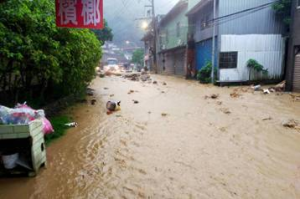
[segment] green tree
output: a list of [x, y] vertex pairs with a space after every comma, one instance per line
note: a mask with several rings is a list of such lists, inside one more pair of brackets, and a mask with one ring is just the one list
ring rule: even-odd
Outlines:
[[106, 42], [104, 41], [112, 41], [113, 39], [113, 35], [112, 30], [108, 25], [107, 21], [105, 19], [104, 21], [104, 28], [101, 30], [93, 30], [93, 31], [96, 35], [99, 41], [101, 41], [102, 45]]
[[95, 68], [98, 64], [101, 57], [101, 43], [92, 31], [81, 29], [69, 29], [57, 28], [55, 24], [55, 8], [54, 1], [46, 0], [33, 1], [31, 0], [9, 0], [1, 4], [0, 9], [0, 90], [2, 90], [0, 101], [15, 102], [22, 100], [38, 99], [43, 101], [50, 100], [53, 96], [60, 97], [83, 90], [94, 77]]
[[292, 0], [280, 0], [276, 2], [273, 4], [273, 8], [276, 12], [278, 16], [279, 15], [282, 19], [283, 21], [286, 25], [290, 25], [291, 21], [291, 10]]
[[143, 66], [144, 55], [144, 51], [141, 49], [137, 49], [139, 50], [135, 50], [133, 53], [132, 62], [141, 66], [142, 64]]

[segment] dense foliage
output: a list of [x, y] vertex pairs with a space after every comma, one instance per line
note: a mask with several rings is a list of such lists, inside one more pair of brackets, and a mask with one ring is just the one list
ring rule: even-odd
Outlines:
[[101, 57], [101, 43], [92, 31], [80, 29], [67, 29], [57, 28], [55, 24], [55, 12], [54, 1], [50, 0], [10, 0], [0, 4], [0, 88], [1, 94], [0, 101], [3, 103], [7, 102], [12, 103], [23, 100], [35, 100], [41, 102], [60, 97], [83, 90], [92, 79], [95, 73], [95, 68], [98, 64]]
[[291, 21], [291, 10], [292, 0], [280, 0], [278, 1], [273, 4], [273, 8], [280, 17], [281, 17], [283, 21], [286, 25], [290, 25]]
[[64, 124], [70, 123], [71, 121], [71, 120], [68, 116], [62, 115], [64, 116], [57, 116], [50, 119], [50, 121], [55, 131], [54, 133], [46, 135], [45, 137], [45, 141], [48, 146], [52, 141], [53, 141], [63, 136], [66, 132], [69, 127], [68, 127]]
[[[212, 62], [207, 62], [205, 66], [198, 71], [197, 78], [200, 82], [205, 84], [213, 82], [212, 81], [212, 77], [211, 79], [212, 73]], [[216, 70], [215, 72], [215, 78], [216, 76]]]
[[144, 53], [143, 49], [137, 49], [139, 50], [135, 50], [133, 53], [132, 62], [140, 66], [144, 65], [143, 64], [144, 57]]
[[265, 67], [264, 66], [255, 60], [254, 59], [250, 59], [249, 61], [248, 59], [247, 66], [250, 70], [249, 76], [249, 80], [251, 80], [251, 72], [253, 71], [257, 73], [261, 73], [263, 76], [267, 76], [268, 74], [268, 70], [263, 68]]

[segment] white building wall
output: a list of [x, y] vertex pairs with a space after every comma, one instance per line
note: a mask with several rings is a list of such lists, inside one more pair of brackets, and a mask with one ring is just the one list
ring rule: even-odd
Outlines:
[[248, 59], [254, 59], [264, 66], [265, 69], [268, 69], [268, 75], [269, 79], [277, 79], [282, 77], [284, 69], [284, 64], [285, 42], [284, 38], [280, 35], [221, 35], [221, 41], [220, 52], [238, 52], [238, 61], [237, 68], [233, 69], [220, 69], [220, 81], [249, 81], [249, 70], [247, 66]]

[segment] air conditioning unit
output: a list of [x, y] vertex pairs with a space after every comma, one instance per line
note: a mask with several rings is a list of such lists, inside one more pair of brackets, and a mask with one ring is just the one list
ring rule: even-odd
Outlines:
[[165, 50], [166, 49], [166, 45], [161, 45], [161, 50]]

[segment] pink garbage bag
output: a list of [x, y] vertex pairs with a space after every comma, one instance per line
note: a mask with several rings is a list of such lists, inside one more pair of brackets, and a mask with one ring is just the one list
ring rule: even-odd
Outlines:
[[[23, 104], [17, 104], [15, 108], [19, 110], [21, 110], [21, 112], [27, 113], [31, 113], [27, 115], [30, 121], [34, 120], [35, 119], [41, 119], [43, 124], [43, 129], [44, 135], [46, 135], [50, 134], [54, 132], [54, 130], [50, 122], [45, 116], [44, 110], [35, 110], [30, 107], [25, 103]], [[30, 116], [32, 117], [29, 117]]]
[[54, 132], [54, 130], [49, 120], [44, 117], [43, 119], [42, 117], [43, 127], [43, 131], [45, 135], [46, 135], [50, 134]]

